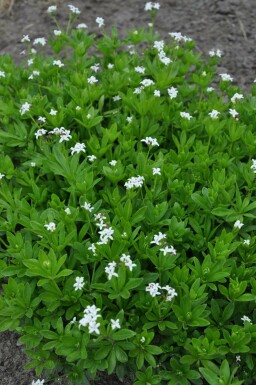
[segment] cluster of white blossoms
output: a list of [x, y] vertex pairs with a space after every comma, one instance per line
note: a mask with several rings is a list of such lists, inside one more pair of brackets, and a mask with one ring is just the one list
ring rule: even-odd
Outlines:
[[173, 288], [168, 285], [161, 287], [159, 283], [149, 283], [149, 284], [145, 289], [152, 297], [156, 297], [158, 295], [162, 295], [162, 292], [159, 290], [165, 290], [167, 291], [165, 299], [167, 300], [165, 301], [171, 301], [176, 295], [177, 297], [177, 293], [174, 288]]
[[68, 5], [68, 7], [71, 13], [78, 15], [81, 13], [79, 9], [73, 5]]
[[[94, 214], [94, 218], [96, 221], [96, 226], [100, 228], [99, 229], [98, 233], [100, 236], [100, 241], [97, 242], [98, 245], [107, 244], [109, 240], [113, 240], [114, 229], [107, 224], [105, 220], [107, 218], [101, 213], [96, 213], [98, 214]], [[96, 252], [96, 248], [94, 244], [93, 243], [89, 249], [93, 251], [94, 256]]]
[[57, 6], [55, 5], [51, 5], [53, 6], [49, 6], [47, 10], [47, 13], [52, 14], [50, 13], [55, 13], [57, 10]]
[[250, 168], [252, 169], [255, 174], [256, 172], [256, 159], [252, 159], [252, 164]]
[[188, 120], [192, 119], [192, 117], [189, 113], [185, 112], [180, 112], [180, 116], [183, 118], [187, 119]]
[[100, 63], [96, 63], [90, 67], [91, 70], [95, 72], [98, 72], [100, 69]]
[[71, 147], [71, 155], [74, 155], [75, 153], [79, 154], [77, 153], [84, 152], [85, 154], [86, 150], [86, 147], [84, 143], [76, 143], [74, 147]]
[[243, 225], [244, 227], [244, 224], [239, 220], [237, 220], [234, 224], [234, 228], [241, 229]]
[[135, 72], [142, 74], [144, 74], [146, 69], [144, 68], [146, 67], [141, 66], [137, 66], [134, 68]]
[[160, 41], [155, 41], [153, 45], [153, 48], [157, 49], [158, 53], [158, 57], [161, 62], [166, 65], [167, 65], [173, 61], [165, 55], [167, 54], [164, 51], [164, 41], [162, 40]]
[[60, 68], [64, 66], [64, 64], [60, 61], [62, 60], [54, 60], [53, 63], [54, 66], [56, 66]]
[[75, 291], [80, 290], [83, 288], [84, 284], [84, 277], [76, 277], [75, 282], [73, 286], [75, 290]]
[[251, 324], [252, 324], [252, 323], [251, 319], [247, 316], [244, 315], [241, 319], [244, 323], [244, 325], [246, 321], [247, 322]]
[[34, 79], [35, 76], [39, 76], [40, 75], [40, 71], [34, 70], [33, 70], [31, 74], [28, 78], [30, 80]]
[[231, 99], [231, 102], [234, 103], [235, 103], [236, 100], [240, 100], [244, 98], [245, 97], [241, 94], [237, 93], [235, 93]]
[[50, 223], [44, 225], [44, 226], [48, 231], [53, 232], [56, 230], [56, 224], [54, 222], [50, 222]]
[[120, 262], [123, 262], [126, 267], [131, 271], [133, 270], [133, 268], [137, 266], [136, 264], [132, 262], [131, 257], [130, 255], [127, 255], [123, 253], [121, 257], [120, 256], [120, 261], [118, 265], [117, 262], [113, 261], [109, 263], [108, 264], [105, 268], [105, 273], [107, 274], [108, 278], [108, 280], [111, 280], [113, 276], [118, 277], [118, 275], [115, 269], [119, 264], [120, 266]]
[[192, 41], [192, 39], [184, 35], [183, 35], [179, 32], [172, 32], [168, 34], [176, 41], [179, 42], [187, 42]]
[[[166, 234], [161, 233], [163, 232], [158, 232], [160, 233], [154, 235], [153, 238], [153, 240], [149, 243], [154, 244], [155, 244], [159, 246], [163, 245], [163, 243], [162, 241], [166, 239]], [[166, 253], [171, 253], [172, 255], [176, 255], [176, 251], [174, 247], [172, 246], [169, 247], [166, 243], [165, 243], [164, 247], [160, 249], [164, 254], [165, 257], [168, 254]]]
[[137, 175], [139, 176], [135, 177], [132, 177], [127, 180], [127, 182], [125, 182], [124, 186], [128, 189], [134, 188], [135, 187], [137, 188], [142, 187], [145, 180], [146, 179], [142, 176]]
[[159, 245], [163, 244], [160, 242], [164, 239], [166, 239], [166, 234], [163, 234], [162, 232], [158, 232], [160, 233], [153, 236], [153, 241], [152, 241], [149, 243]]
[[95, 209], [94, 208], [93, 205], [92, 207], [90, 203], [86, 202], [81, 206], [81, 207], [90, 212], [91, 212]]
[[144, 10], [146, 11], [159, 10], [160, 8], [160, 3], [156, 2], [147, 2], [145, 5]]
[[209, 56], [213, 57], [216, 56], [220, 58], [221, 56], [222, 58], [222, 51], [218, 49], [213, 49], [209, 51]]
[[92, 85], [98, 82], [98, 79], [96, 77], [92, 75], [92, 76], [87, 79], [88, 84]]
[[34, 45], [40, 45], [45, 46], [47, 41], [46, 40], [44, 37], [42, 37], [34, 39], [33, 44]]
[[105, 24], [105, 22], [103, 18], [101, 17], [97, 17], [96, 19], [96, 23], [97, 23], [99, 28], [102, 28]]
[[159, 143], [158, 143], [156, 138], [148, 137], [144, 138], [146, 139], [141, 139], [141, 142], [145, 142], [148, 146], [159, 146]]
[[5, 78], [6, 76], [4, 71], [0, 71], [0, 77], [1, 77]]
[[100, 323], [97, 322], [97, 319], [102, 316], [101, 315], [97, 313], [102, 309], [97, 308], [95, 305], [90, 306], [89, 304], [84, 310], [84, 314], [83, 318], [79, 320], [79, 328], [82, 326], [88, 327], [88, 330], [90, 334], [95, 332], [95, 333], [99, 335], [100, 333], [99, 329]]
[[58, 136], [60, 136], [59, 143], [62, 143], [64, 141], [68, 141], [73, 138], [72, 137], [70, 134], [70, 130], [65, 129], [64, 127], [60, 127], [60, 128], [57, 127], [48, 133]]
[[33, 380], [31, 385], [44, 385], [44, 378], [43, 380], [37, 379], [39, 380], [34, 381], [36, 380]]
[[178, 92], [177, 88], [173, 87], [170, 88], [169, 87], [167, 91], [170, 98], [171, 99], [173, 99], [177, 97], [178, 93]]
[[233, 80], [233, 76], [232, 78], [229, 74], [225, 73], [222, 73], [224, 74], [220, 74], [221, 80], [224, 81], [228, 81], [232, 82]]

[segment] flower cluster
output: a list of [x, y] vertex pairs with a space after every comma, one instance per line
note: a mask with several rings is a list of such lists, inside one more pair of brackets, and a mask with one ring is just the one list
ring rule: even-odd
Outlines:
[[[118, 277], [118, 275], [115, 271], [115, 269], [118, 265], [117, 262], [113, 261], [109, 263], [108, 264], [105, 268], [105, 271], [108, 276], [108, 280], [110, 280], [113, 276]], [[123, 262], [126, 267], [131, 271], [133, 270], [133, 268], [137, 266], [136, 264], [132, 262], [131, 257], [130, 255], [127, 255], [123, 253], [121, 257], [120, 256], [120, 261]], [[120, 266], [120, 263], [119, 264]]]
[[84, 314], [83, 318], [79, 320], [79, 328], [82, 326], [87, 327], [90, 334], [94, 333], [94, 332], [99, 335], [100, 333], [99, 329], [100, 323], [97, 322], [97, 319], [102, 316], [101, 315], [97, 313], [102, 309], [97, 308], [95, 305], [90, 306], [88, 305], [84, 310]]
[[171, 301], [176, 295], [177, 297], [177, 293], [174, 288], [173, 288], [168, 285], [161, 287], [159, 283], [149, 283], [145, 290], [153, 297], [155, 297], [158, 295], [163, 295], [163, 293], [159, 290], [166, 290], [167, 292], [167, 294], [165, 296], [166, 301]]
[[148, 137], [144, 138], [146, 139], [141, 139], [141, 142], [145, 142], [148, 146], [159, 146], [159, 143], [158, 143], [156, 138]]
[[136, 177], [132, 177], [127, 180], [127, 182], [125, 182], [124, 186], [128, 189], [135, 188], [133, 187], [137, 188], [142, 187], [145, 179], [143, 176], [139, 176], [139, 175]]

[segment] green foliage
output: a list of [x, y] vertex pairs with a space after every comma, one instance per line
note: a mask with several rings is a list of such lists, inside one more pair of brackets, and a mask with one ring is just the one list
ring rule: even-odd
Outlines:
[[[30, 361], [26, 368], [35, 368], [38, 376], [50, 377], [62, 371], [72, 383], [87, 384], [101, 371], [116, 373], [120, 379], [132, 373], [134, 385], [164, 384], [171, 385], [249, 385], [255, 383], [256, 325], [255, 301], [256, 297], [256, 239], [255, 234], [256, 202], [254, 185], [256, 168], [255, 153], [256, 131], [254, 85], [251, 94], [242, 98], [239, 88], [224, 80], [214, 89], [209, 88], [215, 79], [217, 56], [201, 59], [192, 40], [174, 34], [164, 43], [151, 27], [129, 32], [125, 39], [120, 39], [115, 28], [108, 36], [105, 30], [97, 37], [80, 28], [71, 29], [76, 15], [72, 14], [67, 29], [49, 40], [55, 57], [33, 52], [34, 45], [28, 41], [27, 59], [18, 68], [9, 56], [0, 56], [0, 251], [0, 273], [1, 285], [0, 308], [0, 331], [17, 331]], [[151, 9], [151, 17], [155, 19], [155, 9]]]

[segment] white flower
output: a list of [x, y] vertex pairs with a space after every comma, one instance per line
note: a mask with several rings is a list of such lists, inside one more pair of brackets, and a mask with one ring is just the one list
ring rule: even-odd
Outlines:
[[114, 101], [118, 101], [121, 100], [121, 97], [118, 95], [114, 96], [113, 99]]
[[91, 70], [95, 72], [98, 72], [100, 68], [100, 63], [96, 63], [90, 67]]
[[95, 305], [89, 306], [89, 305], [85, 308], [84, 312], [84, 316], [79, 322], [79, 329], [81, 325], [82, 326], [88, 326], [88, 330], [90, 334], [95, 332], [96, 334], [100, 334], [99, 328], [100, 324], [101, 323], [97, 323], [97, 318], [101, 317], [101, 315], [100, 314], [96, 314], [101, 310], [98, 308], [97, 309]]
[[256, 172], [256, 159], [252, 159], [253, 164], [252, 164], [250, 168], [252, 169], [255, 174]]
[[54, 60], [53, 63], [53, 65], [58, 66], [60, 68], [64, 66], [64, 64], [60, 61], [62, 60]]
[[87, 79], [88, 84], [94, 84], [98, 82], [98, 79], [94, 76], [92, 76]]
[[245, 97], [241, 94], [237, 93], [235, 93], [231, 99], [232, 104], [233, 103], [238, 99], [242, 99]]
[[34, 70], [30, 76], [28, 78], [29, 80], [34, 78], [34, 76], [39, 76], [40, 74], [40, 72], [36, 70]]
[[84, 277], [76, 277], [76, 281], [73, 286], [75, 289], [75, 291], [80, 290], [83, 288], [84, 284]]
[[239, 221], [241, 220], [237, 220], [234, 225], [235, 228], [241, 229], [243, 225], [244, 226], [245, 225], [241, 222]]
[[134, 266], [135, 268], [137, 265], [133, 263], [132, 262], [130, 255], [122, 254], [121, 258], [120, 259], [121, 262], [124, 262], [125, 266], [129, 268], [130, 271], [132, 271]]
[[6, 76], [4, 71], [0, 71], [0, 77], [1, 77], [5, 78]]
[[42, 380], [37, 379], [39, 380], [35, 381], [33, 380], [31, 385], [44, 385], [44, 379]]
[[140, 342], [143, 343], [145, 342], [145, 337], [141, 337]]
[[150, 79], [145, 79], [139, 83], [143, 85], [141, 86], [147, 87], [152, 85], [155, 84], [154, 81], [153, 81]]
[[153, 241], [149, 242], [151, 243], [155, 243], [157, 245], [161, 245], [161, 240], [166, 238], [166, 234], [164, 234], [160, 232], [159, 233], [159, 234], [154, 235], [154, 237]]
[[240, 355], [237, 355], [236, 358], [236, 362], [240, 362], [241, 360], [241, 359]]
[[147, 138], [141, 140], [141, 142], [145, 142], [148, 146], [152, 145], [150, 146], [159, 146], [159, 143], [158, 143], [156, 138], [149, 137], [145, 137]]
[[217, 118], [220, 113], [219, 111], [213, 109], [208, 115], [213, 119], [217, 119]]
[[164, 40], [160, 40], [162, 41], [154, 41], [153, 48], [157, 49], [159, 51], [163, 51], [164, 47]]
[[43, 37], [39, 38], [36, 38], [33, 43], [33, 45], [42, 45], [42, 46], [46, 45], [46, 39]]
[[239, 114], [235, 109], [231, 109], [230, 107], [229, 112], [229, 113], [232, 117], [236, 118]]
[[207, 87], [206, 91], [209, 92], [213, 92], [215, 89], [212, 87]]
[[128, 189], [130, 189], [134, 187], [142, 187], [144, 180], [145, 180], [143, 176], [139, 176], [139, 175], [136, 177], [132, 177], [128, 179], [128, 181], [123, 185]]
[[103, 27], [105, 25], [104, 20], [102, 17], [97, 17], [96, 19], [96, 23], [97, 23], [99, 28]]
[[81, 109], [81, 107], [80, 106], [76, 106], [75, 110], [76, 109], [78, 111], [82, 110]]
[[27, 102], [26, 102], [21, 106], [20, 110], [20, 114], [22, 115], [29, 111], [31, 107], [31, 106], [32, 105]]
[[0, 173], [0, 180], [4, 178], [5, 174]]
[[159, 10], [160, 8], [160, 3], [156, 2], [155, 3], [153, 2], [147, 2], [145, 5], [144, 10], [147, 11], [151, 11], [155, 9], [155, 10]]
[[133, 119], [133, 117], [131, 116], [129, 117], [127, 117], [126, 120], [128, 123], [131, 123]]
[[143, 91], [144, 87], [142, 86], [143, 87], [138, 87], [134, 89], [133, 93], [135, 94], [139, 94]]
[[214, 57], [214, 56], [221, 57], [222, 55], [222, 51], [218, 49], [213, 49], [209, 51], [209, 56]]
[[117, 163], [117, 161], [115, 160], [113, 160], [108, 163], [112, 166], [115, 166]]
[[226, 73], [222, 73], [224, 74], [220, 74], [220, 76], [223, 82], [224, 81], [228, 81], [232, 82], [233, 81], [233, 77], [232, 77], [228, 74]]
[[68, 7], [71, 12], [72, 13], [78, 15], [81, 13], [79, 9], [76, 7], [72, 5], [68, 5]]
[[174, 288], [172, 288], [168, 285], [164, 287], [162, 287], [162, 289], [167, 290], [167, 294], [166, 301], [171, 301], [174, 297], [178, 295]]
[[46, 122], [46, 118], [45, 117], [39, 116], [38, 119], [39, 122], [45, 123]]
[[90, 119], [91, 118], [91, 114], [89, 112], [86, 116], [87, 119]]
[[35, 133], [36, 139], [37, 139], [42, 136], [47, 134], [47, 130], [45, 129], [40, 129]]
[[90, 323], [89, 326], [88, 330], [90, 334], [95, 332], [96, 334], [100, 334], [99, 328], [100, 324], [101, 323]]
[[53, 13], [57, 11], [57, 6], [53, 5], [51, 6], [49, 6], [47, 10], [47, 13]]
[[245, 239], [243, 242], [244, 245], [248, 245], [249, 247], [250, 243], [250, 239]]
[[32, 162], [30, 163], [31, 167], [35, 167], [36, 165], [36, 163], [34, 162]]
[[114, 65], [112, 63], [108, 63], [107, 68], [109, 69], [113, 69]]
[[57, 111], [53, 109], [51, 109], [49, 113], [50, 115], [55, 116], [57, 113]]
[[89, 248], [88, 246], [88, 250], [91, 250], [94, 256], [95, 254], [96, 256], [96, 247], [94, 243], [93, 242]]
[[168, 92], [168, 96], [169, 94], [170, 99], [176, 98], [178, 93], [178, 92], [177, 88], [173, 87], [172, 87], [167, 90]]
[[71, 147], [71, 155], [75, 155], [73, 154], [83, 152], [85, 153], [86, 151], [85, 149], [86, 147], [84, 143], [76, 143], [74, 147]]
[[181, 41], [185, 42], [192, 41], [192, 39], [184, 35], [183, 35], [179, 32], [172, 32], [168, 34], [174, 39], [174, 40], [178, 42], [183, 42]]
[[74, 324], [76, 321], [76, 317], [73, 317], [72, 321], [69, 322], [72, 324]]
[[110, 280], [113, 276], [118, 277], [118, 274], [114, 271], [116, 267], [116, 265], [117, 265], [115, 261], [111, 262], [105, 267], [105, 272], [108, 276], [108, 280]]
[[94, 155], [88, 155], [87, 157], [90, 162], [92, 162], [98, 158]]
[[55, 30], [53, 31], [55, 36], [60, 36], [62, 33], [62, 31], [60, 30]]
[[165, 257], [167, 254], [167, 253], [171, 253], [172, 255], [176, 255], [176, 251], [173, 246], [170, 247], [166, 246], [163, 248], [159, 250], [162, 251], [163, 251]]
[[159, 289], [161, 289], [161, 287], [159, 283], [149, 283], [149, 285], [147, 286], [145, 290], [149, 292], [152, 297], [155, 297], [157, 295], [161, 295], [161, 292], [159, 292]]
[[67, 130], [63, 128], [65, 127], [61, 127], [60, 130], [62, 129], [64, 130], [60, 132], [60, 138], [59, 143], [62, 143], [64, 141], [68, 141], [73, 138], [72, 137], [70, 134], [70, 130]]
[[23, 35], [23, 38], [21, 40], [22, 43], [26, 42], [30, 42], [30, 40], [29, 35]]
[[160, 168], [153, 168], [153, 175], [161, 175], [161, 171]]
[[159, 90], [154, 90], [154, 96], [156, 97], [160, 97], [161, 95]]
[[144, 74], [146, 69], [144, 68], [146, 67], [141, 66], [137, 66], [134, 68], [135, 72], [142, 74]]
[[34, 63], [34, 59], [28, 59], [27, 62], [28, 66], [30, 66]]
[[79, 23], [81, 24], [78, 24], [76, 28], [79, 29], [87, 29], [88, 28], [87, 24], [83, 23]]
[[120, 321], [118, 318], [117, 320], [111, 319], [111, 320], [111, 326], [112, 330], [116, 329], [120, 329], [121, 328]]
[[183, 118], [185, 118], [189, 120], [193, 118], [192, 117], [189, 113], [185, 112], [180, 112], [180, 116]]
[[50, 223], [44, 225], [45, 228], [49, 231], [54, 232], [56, 229], [56, 224], [54, 222], [50, 222]]
[[97, 244], [107, 244], [108, 240], [113, 240], [112, 234], [113, 236], [114, 231], [112, 227], [108, 227], [110, 228], [104, 228], [103, 230], [99, 231], [100, 237], [100, 242], [97, 242]]
[[70, 207], [69, 209], [68, 207], [64, 210], [67, 215], [70, 215], [71, 213]]
[[250, 322], [248, 323], [252, 324], [252, 322], [250, 318], [244, 315], [241, 319], [244, 323], [245, 325], [245, 322]]
[[81, 207], [90, 212], [92, 212], [94, 208], [95, 207], [92, 207], [90, 203], [85, 202]]

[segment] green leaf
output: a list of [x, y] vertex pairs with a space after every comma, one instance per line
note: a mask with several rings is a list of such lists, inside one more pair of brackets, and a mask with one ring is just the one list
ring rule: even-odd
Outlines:
[[118, 341], [127, 339], [131, 338], [136, 335], [136, 332], [134, 332], [128, 329], [120, 329], [112, 335], [113, 340]]

